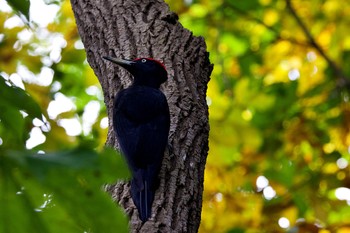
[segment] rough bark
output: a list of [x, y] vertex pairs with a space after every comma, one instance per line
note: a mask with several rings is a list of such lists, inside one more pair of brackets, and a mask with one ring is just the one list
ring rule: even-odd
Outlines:
[[176, 14], [169, 11], [169, 7], [162, 1], [152, 0], [135, 1], [121, 0], [71, 0], [79, 32], [85, 47], [88, 61], [101, 83], [107, 108], [109, 121], [109, 130], [106, 144], [118, 148], [112, 127], [112, 109], [114, 96], [121, 89], [129, 85], [131, 81], [130, 75], [124, 70], [102, 59], [102, 56], [107, 55], [124, 58], [151, 57], [163, 61], [168, 71], [168, 81], [161, 87], [167, 97], [171, 114], [171, 125], [169, 137], [169, 148], [166, 152], [160, 176], [161, 182], [154, 201], [151, 220], [142, 225], [138, 218], [137, 212], [129, 195], [129, 183], [121, 183], [109, 187], [110, 192], [115, 200], [124, 207], [130, 218], [130, 227], [132, 232], [197, 232], [200, 223], [204, 173], [208, 147], [208, 108], [206, 102], [206, 95], [207, 85], [212, 68], [203, 38], [194, 36], [178, 22]]

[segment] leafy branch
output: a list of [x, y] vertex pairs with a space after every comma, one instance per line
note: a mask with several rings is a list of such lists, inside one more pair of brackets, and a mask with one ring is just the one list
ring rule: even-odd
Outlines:
[[310, 45], [314, 47], [319, 53], [327, 62], [336, 75], [338, 80], [337, 81], [337, 86], [340, 88], [350, 86], [350, 80], [345, 74], [342, 69], [340, 69], [334, 61], [330, 58], [316, 41], [312, 35], [311, 34], [306, 25], [299, 16], [296, 11], [293, 7], [291, 3], [291, 0], [286, 0], [286, 5], [291, 14], [297, 22], [303, 31], [309, 41]]
[[[346, 76], [346, 75], [343, 71], [326, 53], [316, 41], [310, 32], [306, 25], [299, 16], [296, 11], [293, 7], [290, 0], [286, 0], [286, 5], [291, 14], [301, 28], [308, 40], [307, 44], [299, 41], [292, 38], [288, 38], [287, 40], [295, 44], [304, 45], [311, 45], [327, 62], [335, 74], [337, 78], [337, 87], [339, 88], [350, 87], [350, 78]], [[256, 22], [272, 32], [276, 35], [277, 39], [285, 40], [287, 39], [282, 37], [277, 29], [267, 24], [260, 19], [244, 11], [231, 3], [232, 2], [226, 3], [225, 1], [225, 5], [239, 14], [247, 18]]]

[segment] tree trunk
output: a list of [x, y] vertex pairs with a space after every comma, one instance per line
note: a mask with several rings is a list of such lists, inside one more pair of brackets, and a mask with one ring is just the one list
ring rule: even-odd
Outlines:
[[177, 20], [177, 15], [169, 11], [169, 7], [162, 1], [158, 0], [128, 1], [124, 0], [71, 0], [79, 32], [86, 50], [88, 61], [101, 83], [108, 112], [109, 130], [106, 144], [118, 148], [117, 142], [112, 128], [112, 110], [114, 97], [119, 90], [129, 85], [132, 77], [124, 70], [102, 59], [102, 56], [107, 55], [123, 58], [150, 57], [163, 61], [168, 71], [168, 81], [161, 87], [168, 100], [171, 116], [171, 124], [169, 138], [169, 149], [166, 151], [160, 176], [161, 182], [154, 201], [152, 211], [152, 218], [142, 225], [130, 196], [128, 183], [121, 183], [108, 187], [114, 199], [121, 204], [130, 216], [130, 227], [132, 232], [197, 232], [200, 223], [204, 173], [208, 147], [208, 108], [206, 102], [206, 95], [207, 85], [212, 68], [206, 50], [206, 46], [203, 38], [193, 36], [191, 32], [183, 28]]

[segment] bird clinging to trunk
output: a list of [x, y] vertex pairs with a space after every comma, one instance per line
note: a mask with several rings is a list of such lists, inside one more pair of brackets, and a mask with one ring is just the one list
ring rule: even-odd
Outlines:
[[151, 58], [138, 58], [134, 60], [128, 60], [109, 57], [102, 57], [121, 66], [130, 72], [134, 78], [132, 85], [129, 87], [120, 91], [116, 96], [114, 101], [113, 116], [113, 127], [120, 146], [121, 152], [125, 157], [132, 174], [131, 187], [131, 197], [139, 212], [140, 218], [143, 222], [147, 221], [151, 216], [151, 210], [156, 190], [159, 184], [159, 179], [158, 177], [168, 139], [170, 124], [170, 117], [168, 104], [165, 96], [159, 89], [160, 85], [167, 80], [167, 72], [164, 65], [158, 61]]

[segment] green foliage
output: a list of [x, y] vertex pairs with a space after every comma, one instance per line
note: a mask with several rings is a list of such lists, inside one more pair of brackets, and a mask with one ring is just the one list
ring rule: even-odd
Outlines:
[[[69, 2], [62, 2], [60, 16], [45, 29], [39, 28], [30, 23], [31, 27], [21, 23], [15, 25], [5, 24], [18, 17], [11, 12], [1, 12], [0, 19], [0, 125], [0, 232], [104, 232], [109, 232], [113, 229], [119, 232], [128, 232], [126, 216], [103, 189], [104, 185], [129, 178], [127, 167], [121, 156], [113, 149], [104, 147], [107, 129], [99, 127], [106, 115], [102, 95], [95, 76], [85, 61], [84, 50], [73, 47], [79, 40]], [[63, 126], [61, 121], [75, 119], [88, 127], [76, 135], [66, 134], [70, 126]], [[29, 1], [8, 1], [15, 11], [25, 15], [29, 21]], [[91, 122], [85, 119], [88, 111], [86, 106], [91, 104], [100, 106], [96, 112], [96, 118]], [[70, 104], [72, 108], [67, 108], [57, 113], [50, 106], [56, 103], [56, 107]], [[31, 146], [29, 141], [39, 136], [32, 135], [35, 130], [43, 140]], [[58, 96], [64, 96], [66, 103], [58, 102]], [[50, 4], [59, 1], [45, 1]]]
[[22, 14], [26, 17], [27, 20], [29, 20], [29, 16], [30, 0], [7, 0], [7, 1], [13, 8], [13, 9]]
[[106, 148], [99, 153], [88, 147], [79, 147], [72, 150], [60, 151], [44, 154], [37, 153], [25, 149], [26, 130], [34, 118], [42, 119], [42, 114], [39, 106], [36, 101], [23, 90], [10, 84], [1, 76], [0, 81], [1, 94], [0, 105], [2, 110], [0, 114], [0, 137], [2, 141], [0, 148], [0, 201], [2, 208], [0, 216], [0, 232], [78, 232], [82, 231], [91, 232], [107, 232], [111, 229], [116, 229], [120, 232], [127, 232], [127, 221], [121, 210], [117, 208], [107, 193], [101, 189], [103, 185], [114, 182], [118, 179], [124, 179], [129, 176], [127, 167], [121, 156], [116, 154], [113, 149]]
[[125, 178], [127, 174], [125, 170], [125, 165], [117, 155], [110, 148], [99, 154], [88, 148], [78, 148], [73, 150], [46, 154], [34, 154], [30, 152], [9, 151], [1, 156], [1, 163], [0, 198], [2, 205], [0, 220], [2, 222], [0, 232], [84, 232], [108, 232], [112, 229], [117, 229], [121, 232], [127, 232], [126, 216], [117, 208], [108, 195], [101, 188], [104, 184], [114, 182], [118, 178]]
[[[2, 147], [20, 146], [24, 144], [24, 140], [27, 135], [23, 135], [26, 126], [35, 118], [41, 119], [42, 117], [41, 110], [39, 106], [36, 101], [23, 90], [17, 87], [5, 82], [5, 80], [0, 74], [0, 107], [2, 110], [0, 113], [0, 120], [2, 124], [0, 126], [0, 136], [3, 140]], [[23, 117], [23, 114], [27, 114], [29, 117]]]
[[122, 161], [121, 156], [115, 154], [114, 150], [106, 148], [98, 154], [92, 149], [85, 147], [79, 147], [73, 150], [52, 152], [47, 154], [40, 154], [25, 150], [23, 137], [26, 130], [24, 126], [28, 126], [34, 118], [43, 118], [39, 105], [23, 90], [11, 85], [1, 77], [0, 82], [1, 93], [0, 104], [2, 110], [0, 116], [0, 136], [3, 141], [0, 150], [1, 154], [0, 161], [0, 198], [2, 209], [0, 217], [1, 227], [0, 232], [75, 232], [84, 231], [91, 232], [107, 232], [111, 229], [118, 229], [122, 232], [127, 232], [125, 216], [115, 205], [107, 194], [100, 188], [107, 183], [112, 183], [119, 179], [124, 179], [129, 176], [126, 164]]

